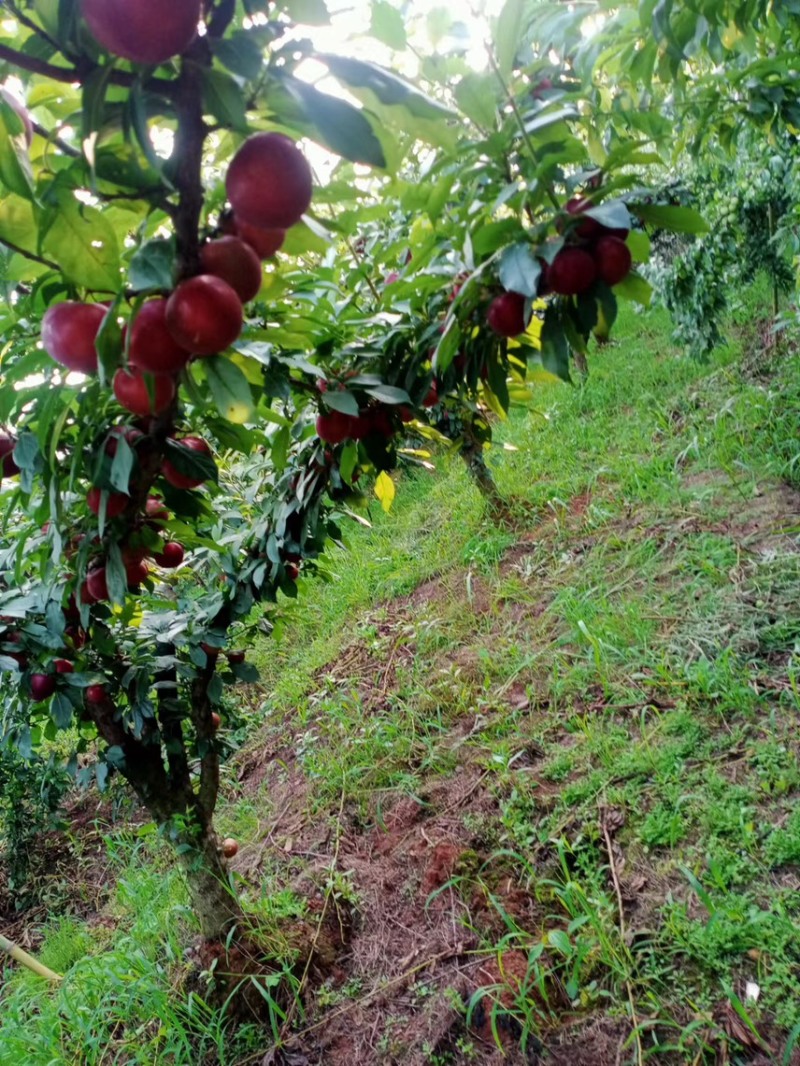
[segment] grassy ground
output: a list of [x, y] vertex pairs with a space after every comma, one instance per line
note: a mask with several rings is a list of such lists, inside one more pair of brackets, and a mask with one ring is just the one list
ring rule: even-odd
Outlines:
[[[401, 481], [396, 508], [330, 558], [328, 583], [309, 585], [282, 610], [280, 631], [257, 651], [267, 696], [244, 748], [229, 768], [219, 828], [242, 841], [236, 873], [262, 940], [291, 965], [298, 944], [315, 944], [310, 964], [295, 966], [290, 984], [307, 977], [306, 995], [279, 999], [272, 978], [260, 984], [269, 1022], [291, 1042], [271, 1063], [416, 1066], [545, 1060], [556, 1064], [800, 1062], [800, 894], [800, 741], [800, 364], [784, 351], [765, 355], [755, 321], [767, 298], [754, 292], [727, 348], [705, 367], [675, 354], [663, 313], [622, 316], [612, 346], [596, 354], [585, 386], [542, 386], [537, 411], [501, 427], [491, 461], [500, 489], [518, 502], [515, 528], [494, 524], [457, 460]], [[68, 975], [60, 992], [48, 993], [24, 974], [10, 978], [0, 1000], [0, 1063], [259, 1063], [270, 1040], [254, 1022], [236, 1027], [204, 1005], [202, 980], [183, 986], [191, 926], [182, 890], [147, 827], [109, 832], [105, 877], [93, 920], [62, 919], [48, 928], [40, 957]]]

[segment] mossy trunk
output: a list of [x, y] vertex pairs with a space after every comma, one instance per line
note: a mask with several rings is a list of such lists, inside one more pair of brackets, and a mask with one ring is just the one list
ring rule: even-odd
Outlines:
[[227, 864], [220, 850], [217, 836], [209, 825], [203, 831], [192, 833], [184, 843], [180, 856], [195, 913], [200, 924], [202, 934], [206, 939], [224, 940], [234, 927], [241, 925], [242, 913], [236, 894], [230, 882]]

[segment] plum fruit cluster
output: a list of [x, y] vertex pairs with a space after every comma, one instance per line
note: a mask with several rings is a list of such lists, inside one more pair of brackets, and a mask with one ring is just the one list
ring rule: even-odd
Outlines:
[[[88, 510], [100, 520], [100, 530], [83, 549], [85, 575], [71, 578], [69, 601], [64, 609], [66, 650], [77, 653], [87, 638], [81, 626], [82, 608], [113, 599], [113, 579], [120, 582], [120, 557], [128, 591], [136, 593], [151, 574], [151, 566], [174, 570], [184, 562], [185, 547], [165, 533], [171, 513], [151, 488], [158, 476], [173, 488], [185, 491], [201, 488], [213, 469], [212, 450], [202, 436], [177, 433], [178, 389], [189, 362], [222, 353], [238, 339], [244, 324], [244, 305], [255, 298], [262, 285], [262, 258], [275, 254], [288, 228], [298, 222], [309, 206], [312, 193], [311, 170], [303, 154], [288, 137], [275, 133], [259, 133], [246, 140], [231, 161], [226, 182], [231, 208], [225, 215], [222, 235], [205, 242], [199, 249], [199, 273], [180, 279], [171, 292], [146, 299], [132, 318], [122, 324], [119, 364], [113, 371], [109, 387], [124, 413], [98, 445], [99, 464], [85, 498]], [[140, 0], [134, 6], [123, 0], [84, 0], [82, 11], [92, 33], [107, 50], [137, 63], [158, 64], [188, 47], [197, 31], [201, 0], [173, 0], [169, 6], [158, 2], [158, 35], [141, 32], [140, 20], [152, 27], [155, 4]], [[89, 376], [99, 373], [101, 333], [117, 313], [118, 305], [70, 300], [50, 306], [44, 315], [41, 330], [42, 348], [67, 371]], [[26, 681], [31, 699], [44, 700], [56, 691], [59, 674], [72, 670], [70, 658], [56, 659]], [[131, 451], [127, 492], [112, 486], [111, 467], [122, 444]], [[5, 477], [19, 472], [13, 456], [17, 441], [12, 434], [0, 430], [0, 469]], [[20, 634], [12, 629], [0, 638], [8, 654], [27, 667]], [[108, 699], [102, 685], [85, 690], [87, 705]], [[73, 537], [64, 551], [68, 559], [78, 554], [86, 535]], [[110, 570], [112, 551], [117, 563]]]
[[[536, 295], [543, 297], [553, 294], [568, 297], [579, 296], [589, 291], [598, 280], [611, 288], [625, 279], [632, 269], [632, 255], [626, 243], [628, 229], [608, 227], [586, 213], [592, 206], [592, 201], [580, 196], [569, 200], [564, 207], [570, 221], [562, 228], [565, 232], [565, 241], [550, 263], [540, 260], [542, 270]], [[527, 327], [525, 297], [518, 292], [506, 291], [493, 299], [487, 310], [487, 322], [491, 329], [501, 336], [510, 338], [520, 335]]]

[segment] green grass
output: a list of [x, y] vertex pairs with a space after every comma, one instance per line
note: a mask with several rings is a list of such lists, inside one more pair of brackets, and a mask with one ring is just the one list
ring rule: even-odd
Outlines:
[[[655, 1060], [714, 1063], [725, 1038], [718, 1010], [728, 1000], [744, 1025], [766, 1028], [779, 1062], [800, 1019], [797, 869], [800, 864], [800, 604], [796, 485], [800, 485], [800, 364], [783, 349], [757, 365], [749, 326], [768, 301], [754, 290], [729, 346], [705, 366], [674, 353], [664, 312], [621, 314], [613, 345], [596, 354], [587, 383], [541, 386], [535, 411], [498, 426], [489, 464], [518, 521], [516, 528], [494, 523], [457, 459], [401, 476], [392, 513], [371, 507], [372, 529], [350, 528], [347, 551], [332, 551], [324, 584], [300, 581], [300, 600], [280, 604], [276, 633], [256, 650], [264, 687], [263, 724], [240, 758], [279, 753], [261, 785], [246, 790], [231, 767], [219, 827], [262, 853], [259, 879], [243, 880], [247, 906], [289, 958], [279, 930], [308, 917], [302, 884], [333, 894], [370, 923], [358, 877], [341, 864], [329, 881], [291, 845], [332, 850], [345, 823], [351, 838], [382, 831], [385, 813], [403, 796], [419, 797], [432, 826], [440, 813], [431, 799], [468, 768], [480, 775], [481, 804], [463, 803], [447, 824], [464, 848], [450, 882], [481, 952], [518, 951], [529, 961], [525, 983], [482, 990], [516, 1018], [522, 1039], [557, 1028], [564, 1014], [638, 1019], [643, 1053]], [[110, 1030], [123, 1062], [236, 1062], [270, 1041], [245, 1025], [234, 1040], [230, 1022], [185, 993], [183, 950], [192, 928], [179, 879], [165, 872], [163, 852], [150, 839], [116, 847], [112, 932], [54, 921], [41, 958], [68, 975], [61, 989], [46, 994], [37, 981], [15, 974], [0, 997], [0, 1063], [101, 1062]], [[346, 973], [342, 992], [325, 987], [319, 1012], [367, 994], [382, 980], [381, 967]], [[430, 1047], [429, 1062], [473, 1062], [474, 1047], [463, 1028], [447, 1046]], [[384, 1046], [397, 1056], [399, 1005], [395, 1015], [379, 1018]], [[627, 937], [622, 937], [606, 832], [624, 897]], [[281, 824], [282, 804], [294, 812], [286, 844], [266, 834]], [[507, 902], [511, 881], [529, 902], [526, 921]], [[400, 895], [418, 891], [422, 871], [410, 869]], [[760, 986], [759, 1002], [743, 1004], [745, 979]], [[426, 995], [439, 992], [434, 968], [426, 977]], [[424, 996], [401, 1006], [422, 1016]]]

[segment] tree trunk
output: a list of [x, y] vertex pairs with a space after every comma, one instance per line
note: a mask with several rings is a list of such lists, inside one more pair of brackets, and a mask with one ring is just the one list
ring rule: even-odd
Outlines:
[[243, 915], [235, 891], [230, 884], [227, 864], [219, 849], [218, 839], [210, 825], [204, 829], [184, 834], [188, 838], [181, 842], [186, 846], [180, 856], [192, 900], [193, 909], [200, 923], [202, 935], [207, 939], [223, 940], [233, 927], [241, 924]]
[[465, 419], [462, 430], [463, 437], [460, 450], [460, 454], [473, 481], [495, 516], [504, 517], [508, 515], [508, 503], [499, 490], [485, 461], [483, 444], [476, 436], [471, 425]]

